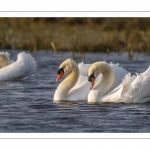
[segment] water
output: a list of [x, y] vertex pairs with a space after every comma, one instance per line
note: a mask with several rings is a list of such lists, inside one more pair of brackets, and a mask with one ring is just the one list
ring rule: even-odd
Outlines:
[[[34, 53], [34, 55], [38, 66], [36, 74], [30, 77], [30, 79], [22, 81], [15, 81], [1, 82], [0, 91], [0, 132], [3, 133], [55, 133], [59, 132], [60, 133], [91, 133], [99, 133], [103, 132], [110, 133], [121, 133], [125, 132], [140, 133], [146, 133], [150, 132], [150, 103], [140, 104], [109, 103], [104, 103], [100, 104], [90, 105], [85, 101], [79, 101], [74, 103], [68, 102], [53, 103], [53, 95], [55, 90], [58, 85], [55, 81], [57, 74], [57, 69], [60, 63], [65, 59], [70, 57], [70, 53], [62, 53], [60, 58], [54, 58], [53, 53], [46, 51], [41, 51]], [[96, 54], [87, 53], [84, 58], [78, 58], [77, 53], [75, 56], [75, 60], [80, 63], [83, 59], [85, 63], [93, 63], [96, 61], [103, 60], [109, 63], [109, 62], [118, 63], [132, 73], [137, 72], [141, 72], [145, 71], [148, 67], [150, 63], [150, 56], [146, 56], [143, 54], [134, 54], [133, 60], [128, 60], [126, 53], [119, 56], [115, 52], [109, 55], [101, 53], [94, 53]], [[12, 59], [16, 59], [16, 56], [19, 51], [11, 50], [10, 53]]]

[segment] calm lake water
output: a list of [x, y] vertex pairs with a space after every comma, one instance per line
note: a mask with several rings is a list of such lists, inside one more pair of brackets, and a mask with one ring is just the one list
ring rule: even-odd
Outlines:
[[[52, 52], [44, 51], [40, 51], [33, 54], [37, 63], [37, 72], [27, 80], [21, 81], [15, 81], [1, 82], [0, 91], [0, 132], [3, 133], [53, 133], [81, 133], [85, 132], [87, 133], [91, 132], [96, 133], [104, 132], [109, 133], [121, 133], [125, 132], [140, 133], [150, 133], [150, 103], [140, 104], [109, 103], [104, 103], [100, 104], [90, 105], [85, 101], [81, 101], [73, 103], [71, 102], [67, 102], [53, 103], [53, 98], [54, 92], [59, 83], [55, 82], [57, 74], [57, 69], [61, 62], [70, 57], [70, 53], [59, 53], [57, 57], [54, 57]], [[116, 53], [112, 53], [108, 55], [101, 53], [87, 53], [83, 58], [79, 58], [78, 54], [75, 54], [75, 58], [76, 62], [81, 62], [82, 60], [86, 63], [93, 63], [102, 60], [108, 63], [112, 62], [114, 63], [118, 63], [132, 73], [137, 72], [139, 73], [145, 71], [148, 67], [150, 63], [150, 57], [142, 54], [134, 54], [133, 60], [129, 60], [126, 53], [125, 53], [120, 56]], [[11, 54], [10, 58], [15, 60], [17, 55], [20, 51], [11, 50], [6, 51]]]

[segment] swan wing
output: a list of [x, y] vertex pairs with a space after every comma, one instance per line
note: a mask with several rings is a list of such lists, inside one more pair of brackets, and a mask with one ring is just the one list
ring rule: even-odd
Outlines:
[[10, 80], [23, 78], [31, 75], [34, 73], [35, 73], [36, 69], [36, 63], [34, 59], [30, 54], [26, 54], [25, 52], [22, 52], [17, 55], [17, 60], [14, 62], [10, 60], [11, 64], [5, 67], [0, 69], [0, 81]]
[[135, 79], [130, 86], [127, 91], [124, 91], [124, 97], [128, 98], [128, 102], [137, 103], [150, 102], [150, 94], [149, 90], [150, 86], [150, 75], [149, 77], [150, 71], [150, 65], [147, 70], [145, 72], [138, 74], [137, 75]]

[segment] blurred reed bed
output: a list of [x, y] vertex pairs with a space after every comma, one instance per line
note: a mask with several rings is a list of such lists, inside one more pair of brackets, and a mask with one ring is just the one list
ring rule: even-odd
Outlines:
[[136, 51], [145, 53], [150, 55], [150, 18], [71, 18], [66, 18], [0, 18], [0, 49], [23, 49], [32, 51], [41, 50], [53, 50], [55, 54], [59, 51], [80, 52], [78, 53], [87, 52], [106, 52], [108, 53], [112, 51], [116, 51], [120, 54], [125, 51], [129, 53], [129, 56], [131, 51]]

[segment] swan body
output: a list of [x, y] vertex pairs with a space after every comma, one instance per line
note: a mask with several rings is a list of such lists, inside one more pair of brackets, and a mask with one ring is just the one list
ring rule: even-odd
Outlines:
[[130, 73], [126, 74], [121, 84], [109, 93], [107, 92], [110, 88], [113, 83], [114, 77], [115, 77], [110, 68], [108, 68], [106, 63], [102, 63], [99, 62], [95, 63], [96, 67], [91, 66], [88, 73], [89, 73], [89, 76], [93, 71], [96, 79], [97, 74], [102, 73], [103, 75], [102, 80], [99, 81], [93, 88], [90, 92], [88, 96], [88, 101], [89, 103], [98, 102], [115, 102], [134, 103], [140, 103], [149, 102], [150, 100], [150, 94], [149, 90], [150, 84], [150, 75], [149, 77], [150, 71], [150, 67], [144, 72], [143, 73], [131, 76], [131, 74]]
[[67, 59], [59, 66], [58, 71], [58, 77], [56, 79], [57, 82], [63, 75], [64, 74], [68, 74], [68, 75], [58, 86], [54, 94], [54, 98], [53, 99], [54, 101], [67, 100], [74, 101], [83, 100], [87, 100], [87, 97], [90, 90], [88, 86], [87, 76], [80, 74], [78, 66], [73, 60], [69, 59]]
[[33, 74], [34, 72], [35, 74], [36, 68], [36, 63], [34, 59], [31, 55], [24, 52], [20, 52], [17, 56], [17, 60], [15, 61], [10, 60], [9, 57], [10, 54], [6, 52], [0, 52], [0, 81], [12, 80], [17, 79], [21, 79], [29, 76]]

